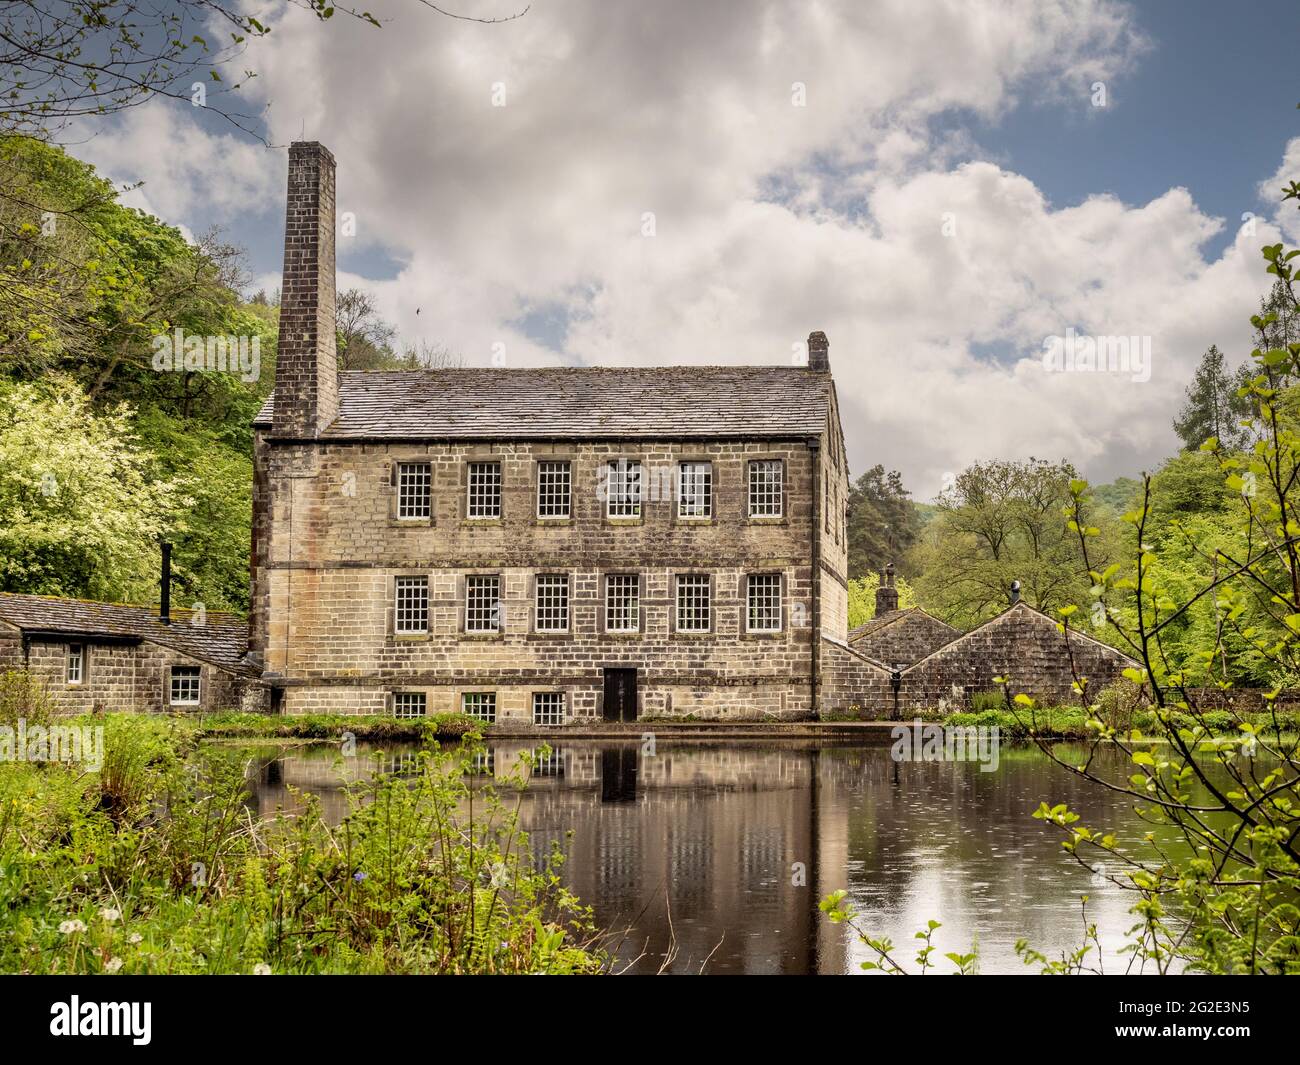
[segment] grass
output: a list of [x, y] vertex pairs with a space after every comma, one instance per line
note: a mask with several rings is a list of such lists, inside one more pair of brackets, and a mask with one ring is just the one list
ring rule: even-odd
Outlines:
[[65, 721], [104, 729], [103, 764], [96, 771], [76, 763], [13, 761], [0, 763], [0, 972], [49, 974], [590, 973], [608, 970], [589, 911], [559, 884], [558, 852], [536, 869], [517, 818], [523, 773], [497, 785], [471, 784], [468, 768], [477, 747], [473, 736], [454, 754], [428, 742], [414, 777], [381, 775], [349, 787], [342, 821], [327, 820], [311, 796], [293, 816], [256, 817], [247, 803], [248, 756], [226, 745], [200, 744], [204, 724], [179, 718], [112, 714]]

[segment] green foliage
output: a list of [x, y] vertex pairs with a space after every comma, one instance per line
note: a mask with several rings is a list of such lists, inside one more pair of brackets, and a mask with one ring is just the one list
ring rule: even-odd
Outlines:
[[97, 414], [77, 385], [62, 377], [39, 384], [0, 384], [0, 589], [112, 599], [146, 595], [156, 582], [156, 540], [167, 526], [168, 515], [191, 502], [178, 481], [154, 477], [151, 456], [142, 450], [132, 429], [129, 409], [120, 406]]
[[1186, 449], [1195, 450], [1209, 438], [1216, 438], [1223, 447], [1236, 450], [1247, 445], [1249, 434], [1241, 422], [1251, 416], [1251, 405], [1246, 397], [1239, 395], [1235, 375], [1227, 369], [1224, 356], [1213, 344], [1204, 354], [1187, 391], [1187, 400], [1172, 425]]
[[29, 726], [37, 725], [44, 726], [49, 724], [54, 715], [55, 707], [47, 689], [40, 680], [25, 670], [8, 670], [0, 673], [0, 724], [15, 728], [21, 719]]
[[848, 565], [850, 579], [881, 571], [890, 563], [899, 564], [920, 535], [921, 521], [897, 470], [886, 473], [882, 465], [877, 464], [857, 479], [850, 487], [847, 505]]
[[[858, 578], [851, 578], [848, 582], [848, 627], [852, 629], [858, 627], [875, 616], [875, 596], [881, 582], [880, 572], [870, 572]], [[918, 605], [914, 589], [904, 578], [895, 577], [895, 587], [898, 593], [899, 609], [909, 609]]]
[[928, 524], [910, 559], [918, 601], [932, 612], [958, 626], [970, 628], [1010, 606], [1012, 581], [1020, 580], [1023, 596], [1030, 604], [1048, 612], [1077, 599], [1088, 584], [1080, 575], [1078, 549], [1062, 518], [1062, 510], [1070, 500], [1069, 485], [1076, 475], [1069, 463], [1050, 464], [1036, 459], [1025, 462], [992, 461], [974, 464], [958, 476], [952, 488], [938, 497], [936, 517]]
[[558, 855], [535, 869], [514, 807], [467, 772], [475, 747], [455, 753], [427, 747], [414, 777], [381, 774], [349, 788], [343, 822], [329, 824], [312, 798], [293, 818], [255, 819], [247, 809], [247, 765], [237, 749], [196, 746], [184, 723], [166, 719], [110, 715], [88, 721], [106, 726], [104, 770], [94, 775], [63, 763], [5, 765], [0, 772], [0, 970], [18, 973], [585, 973], [605, 970], [588, 912], [558, 882]]
[[288, 717], [239, 712], [227, 712], [203, 716], [197, 725], [203, 737], [222, 737], [311, 738], [315, 739], [336, 738], [348, 733], [359, 740], [398, 741], [455, 740], [485, 729], [483, 723], [461, 713], [438, 713], [415, 719], [371, 716], [307, 714]]

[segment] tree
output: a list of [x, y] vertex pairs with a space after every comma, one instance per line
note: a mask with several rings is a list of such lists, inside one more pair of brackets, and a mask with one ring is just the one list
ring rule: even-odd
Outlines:
[[[848, 626], [851, 631], [875, 617], [875, 597], [881, 581], [880, 572], [870, 572], [859, 578], [851, 578], [848, 582]], [[918, 606], [915, 591], [904, 578], [899, 577], [894, 581], [898, 594], [899, 610], [905, 610]]]
[[1086, 584], [1078, 575], [1078, 549], [1064, 523], [1063, 508], [1070, 500], [1069, 486], [1076, 473], [1068, 462], [1053, 464], [1030, 458], [1026, 463], [996, 460], [974, 464], [958, 476], [952, 488], [937, 497], [938, 511], [911, 557], [915, 587], [921, 603], [958, 627], [970, 627], [1000, 612], [1011, 603], [1011, 583], [1019, 579], [1025, 600], [1046, 611], [1072, 601]]
[[[0, 133], [20, 133], [48, 139], [78, 120], [107, 116], [160, 97], [206, 106], [260, 140], [253, 119], [225, 103], [255, 72], [245, 69], [232, 76], [231, 65], [244, 54], [249, 43], [272, 32], [235, 0], [179, 0], [165, 5], [143, 0], [9, 0], [0, 7]], [[382, 23], [368, 11], [357, 11], [329, 0], [289, 0], [326, 23], [336, 12], [380, 29]], [[485, 23], [505, 22], [521, 16], [527, 9], [496, 19], [453, 14], [426, 0], [421, 5], [450, 18]]]
[[848, 565], [850, 578], [860, 577], [867, 573], [879, 572], [890, 562], [898, 564], [920, 535], [921, 522], [909, 493], [903, 486], [900, 473], [894, 470], [887, 473], [882, 465], [878, 464], [860, 476], [851, 486], [847, 503]]
[[129, 601], [149, 598], [157, 584], [157, 540], [167, 526], [168, 514], [184, 509], [191, 502], [180, 480], [161, 480], [151, 476], [151, 456], [141, 448], [130, 427], [131, 411], [124, 406], [97, 415], [82, 390], [67, 378], [56, 377], [42, 384], [0, 385], [0, 589]]
[[381, 317], [372, 295], [362, 289], [352, 288], [339, 294], [336, 305], [337, 323], [337, 343], [340, 371], [391, 369], [398, 358], [392, 346], [397, 329]]
[[[1096, 557], [1087, 484], [1073, 482], [1069, 510], [1093, 592], [1116, 635], [1140, 664], [1124, 673], [1130, 688], [1150, 702], [1152, 723], [1145, 734], [1106, 717], [1099, 700], [1092, 703], [1093, 753], [1062, 756], [1040, 741], [1040, 745], [1061, 767], [1133, 800], [1146, 821], [1174, 828], [1183, 845], [1126, 846], [1112, 834], [1084, 826], [1079, 815], [1063, 804], [1042, 804], [1036, 816], [1062, 829], [1065, 848], [1100, 875], [1136, 892], [1134, 958], [1167, 973], [1177, 962], [1199, 972], [1300, 974], [1300, 741], [1278, 716], [1278, 689], [1300, 673], [1300, 386], [1300, 339], [1288, 335], [1282, 314], [1271, 309], [1251, 319], [1264, 345], [1253, 350], [1249, 396], [1260, 417], [1255, 447], [1246, 455], [1209, 442], [1204, 448], [1218, 466], [1236, 525], [1234, 542], [1186, 536], [1208, 573], [1190, 587], [1167, 578], [1153, 478], [1146, 478], [1140, 505], [1124, 518], [1132, 527], [1126, 560], [1105, 566]], [[1219, 698], [1233, 657], [1246, 652], [1265, 660], [1276, 686], [1260, 692], [1262, 714]], [[1168, 637], [1201, 603], [1212, 602], [1216, 623], [1191, 654], [1171, 656]], [[1263, 250], [1288, 315], [1300, 313], [1293, 263], [1300, 253], [1273, 244]], [[1093, 755], [1100, 744], [1117, 745], [1129, 763], [1110, 774]], [[1038, 707], [1025, 695], [1015, 700], [1032, 722]], [[1068, 629], [1080, 603], [1061, 609], [1062, 627]], [[1300, 183], [1292, 182], [1283, 196], [1300, 204]], [[1085, 677], [1075, 677], [1078, 690], [1096, 701]]]
[[1240, 423], [1251, 414], [1248, 400], [1238, 395], [1239, 377], [1226, 369], [1224, 355], [1213, 344], [1203, 355], [1192, 382], [1186, 390], [1187, 400], [1172, 425], [1186, 449], [1195, 449], [1212, 436], [1229, 449], [1236, 450], [1245, 446], [1248, 440], [1248, 432]]

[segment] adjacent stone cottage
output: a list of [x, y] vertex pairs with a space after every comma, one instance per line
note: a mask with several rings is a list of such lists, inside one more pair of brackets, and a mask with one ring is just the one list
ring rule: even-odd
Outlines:
[[246, 707], [260, 708], [260, 686], [246, 660], [247, 623], [237, 617], [210, 612], [200, 616], [185, 610], [166, 615], [156, 608], [0, 592], [0, 670], [26, 670], [46, 687], [58, 711], [69, 713], [104, 711], [163, 711], [194, 712]]
[[847, 465], [826, 337], [813, 332], [801, 365], [756, 367], [685, 365], [651, 369], [449, 369], [391, 373], [337, 373], [335, 351], [334, 159], [319, 143], [291, 147], [276, 393], [255, 419], [253, 589], [249, 652], [280, 711], [419, 714], [460, 709], [488, 720], [557, 724], [583, 719], [630, 720], [660, 715], [764, 719], [813, 717], [820, 708], [823, 637], [847, 637], [846, 534]]

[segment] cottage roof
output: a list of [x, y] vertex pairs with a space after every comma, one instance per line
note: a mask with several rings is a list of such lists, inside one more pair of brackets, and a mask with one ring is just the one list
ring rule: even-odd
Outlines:
[[201, 625], [193, 624], [195, 614], [189, 610], [173, 610], [171, 625], [162, 623], [157, 609], [152, 607], [105, 603], [86, 600], [0, 592], [0, 620], [11, 624], [26, 632], [54, 633], [91, 639], [97, 636], [146, 640], [229, 670], [248, 671], [244, 657], [247, 650], [248, 630], [246, 622], [232, 614], [208, 611]]
[[[339, 415], [321, 435], [325, 439], [408, 438], [768, 438], [806, 437], [821, 434], [827, 425], [832, 376], [802, 367], [672, 366], [651, 368], [489, 368], [367, 372], [351, 371], [339, 374]], [[274, 409], [274, 394], [256, 415], [254, 426], [270, 428]]]

